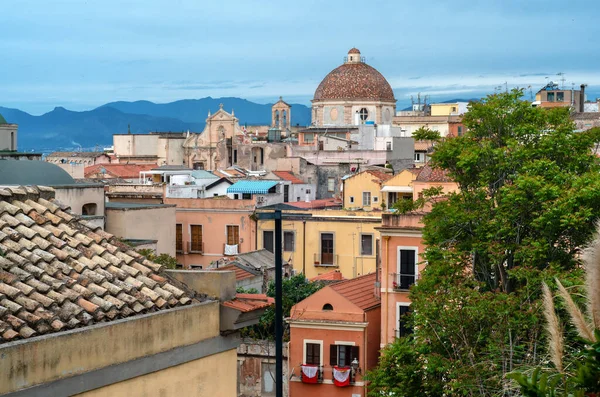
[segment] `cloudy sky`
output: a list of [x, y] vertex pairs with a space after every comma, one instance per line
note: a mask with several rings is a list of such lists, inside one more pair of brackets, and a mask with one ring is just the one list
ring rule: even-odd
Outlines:
[[265, 1], [143, 0], [4, 0], [0, 30], [0, 106], [19, 108], [38, 115], [60, 105], [73, 110], [89, 109], [110, 101], [143, 99], [161, 102], [190, 98], [236, 96], [264, 103], [271, 102], [281, 95], [288, 101], [308, 104], [317, 85], [330, 70], [339, 65], [350, 47], [359, 48], [369, 64], [377, 68], [390, 82], [402, 107], [418, 92], [429, 95], [432, 101], [456, 97], [469, 98], [495, 91], [499, 85], [533, 87], [533, 93], [548, 80], [560, 80], [556, 73], [564, 71], [567, 87], [587, 82], [590, 94], [600, 86], [600, 54], [598, 50], [600, 3], [596, 0], [458, 0], [451, 1], [363, 0], [299, 0], [284, 2]]

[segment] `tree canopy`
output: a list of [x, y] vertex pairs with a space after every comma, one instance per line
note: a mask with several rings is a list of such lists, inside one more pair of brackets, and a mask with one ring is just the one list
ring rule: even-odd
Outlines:
[[[399, 375], [418, 362], [417, 379], [405, 377], [393, 379], [398, 387], [419, 388], [415, 395], [492, 396], [519, 395], [519, 390], [504, 376], [516, 368], [537, 366], [547, 358], [542, 334], [543, 320], [540, 302], [541, 282], [553, 285], [553, 277], [559, 277], [567, 287], [582, 282], [577, 253], [590, 239], [600, 214], [600, 164], [595, 153], [600, 134], [597, 129], [576, 133], [567, 108], [539, 109], [522, 100], [522, 90], [508, 92], [491, 95], [479, 102], [471, 103], [463, 121], [466, 131], [462, 136], [439, 141], [432, 155], [432, 166], [446, 171], [461, 189], [436, 202], [424, 219], [423, 239], [427, 247], [425, 254], [427, 266], [420, 280], [411, 290], [414, 334], [409, 341], [399, 340], [397, 349], [406, 354], [407, 342], [414, 357], [399, 365]], [[389, 392], [391, 385], [373, 383], [372, 393]], [[405, 204], [403, 210], [413, 210], [419, 203]], [[372, 376], [378, 378], [381, 365]]]

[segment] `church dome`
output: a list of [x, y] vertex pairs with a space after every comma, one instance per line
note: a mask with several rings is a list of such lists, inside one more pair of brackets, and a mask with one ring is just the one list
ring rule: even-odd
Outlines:
[[54, 164], [45, 161], [31, 160], [0, 160], [0, 185], [40, 185], [49, 186], [68, 185], [75, 184], [75, 180], [65, 170]]
[[316, 89], [313, 100], [315, 101], [332, 100], [366, 100], [396, 102], [392, 88], [383, 75], [374, 68], [368, 65], [361, 59], [359, 50], [353, 47], [349, 52], [345, 63], [330, 72], [322, 81]]
[[3, 116], [2, 115], [1, 113], [0, 116], [0, 124], [7, 124], [7, 122]]

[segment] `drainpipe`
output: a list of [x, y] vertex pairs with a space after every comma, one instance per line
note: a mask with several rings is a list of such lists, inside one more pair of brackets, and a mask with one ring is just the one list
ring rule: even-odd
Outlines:
[[306, 239], [305, 241], [306, 235], [306, 220], [304, 220], [302, 221], [303, 225], [303, 250], [302, 257], [303, 255], [302, 268], [303, 274], [306, 279], [305, 267], [306, 265], [305, 255], [306, 253]]
[[388, 275], [389, 268], [388, 264], [389, 258], [389, 236], [382, 236], [385, 241], [385, 271], [381, 278], [387, 277], [385, 285], [385, 315], [384, 328], [385, 326], [384, 333], [384, 339], [383, 343], [387, 345], [388, 335], [388, 326], [389, 314], [388, 305], [389, 301], [388, 292], [389, 273]]

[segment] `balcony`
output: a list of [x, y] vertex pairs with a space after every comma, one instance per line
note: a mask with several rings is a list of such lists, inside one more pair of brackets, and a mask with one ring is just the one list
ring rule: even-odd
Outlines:
[[188, 242], [187, 245], [187, 252], [191, 254], [203, 254], [204, 252], [204, 243], [202, 242]]
[[314, 266], [329, 267], [339, 267], [338, 260], [338, 255], [336, 254], [315, 253], [313, 254], [314, 260]]
[[423, 214], [404, 214], [386, 213], [382, 213], [382, 228], [395, 228], [416, 229], [420, 229], [424, 226], [422, 220], [423, 222]]
[[301, 375], [300, 373], [302, 383], [313, 384], [318, 384], [323, 382], [323, 366], [319, 366], [310, 364], [304, 364], [300, 366], [301, 368]]
[[392, 285], [394, 291], [408, 291], [411, 285], [415, 284], [418, 279], [418, 275], [412, 274], [402, 274], [394, 273], [391, 274], [392, 278]]

